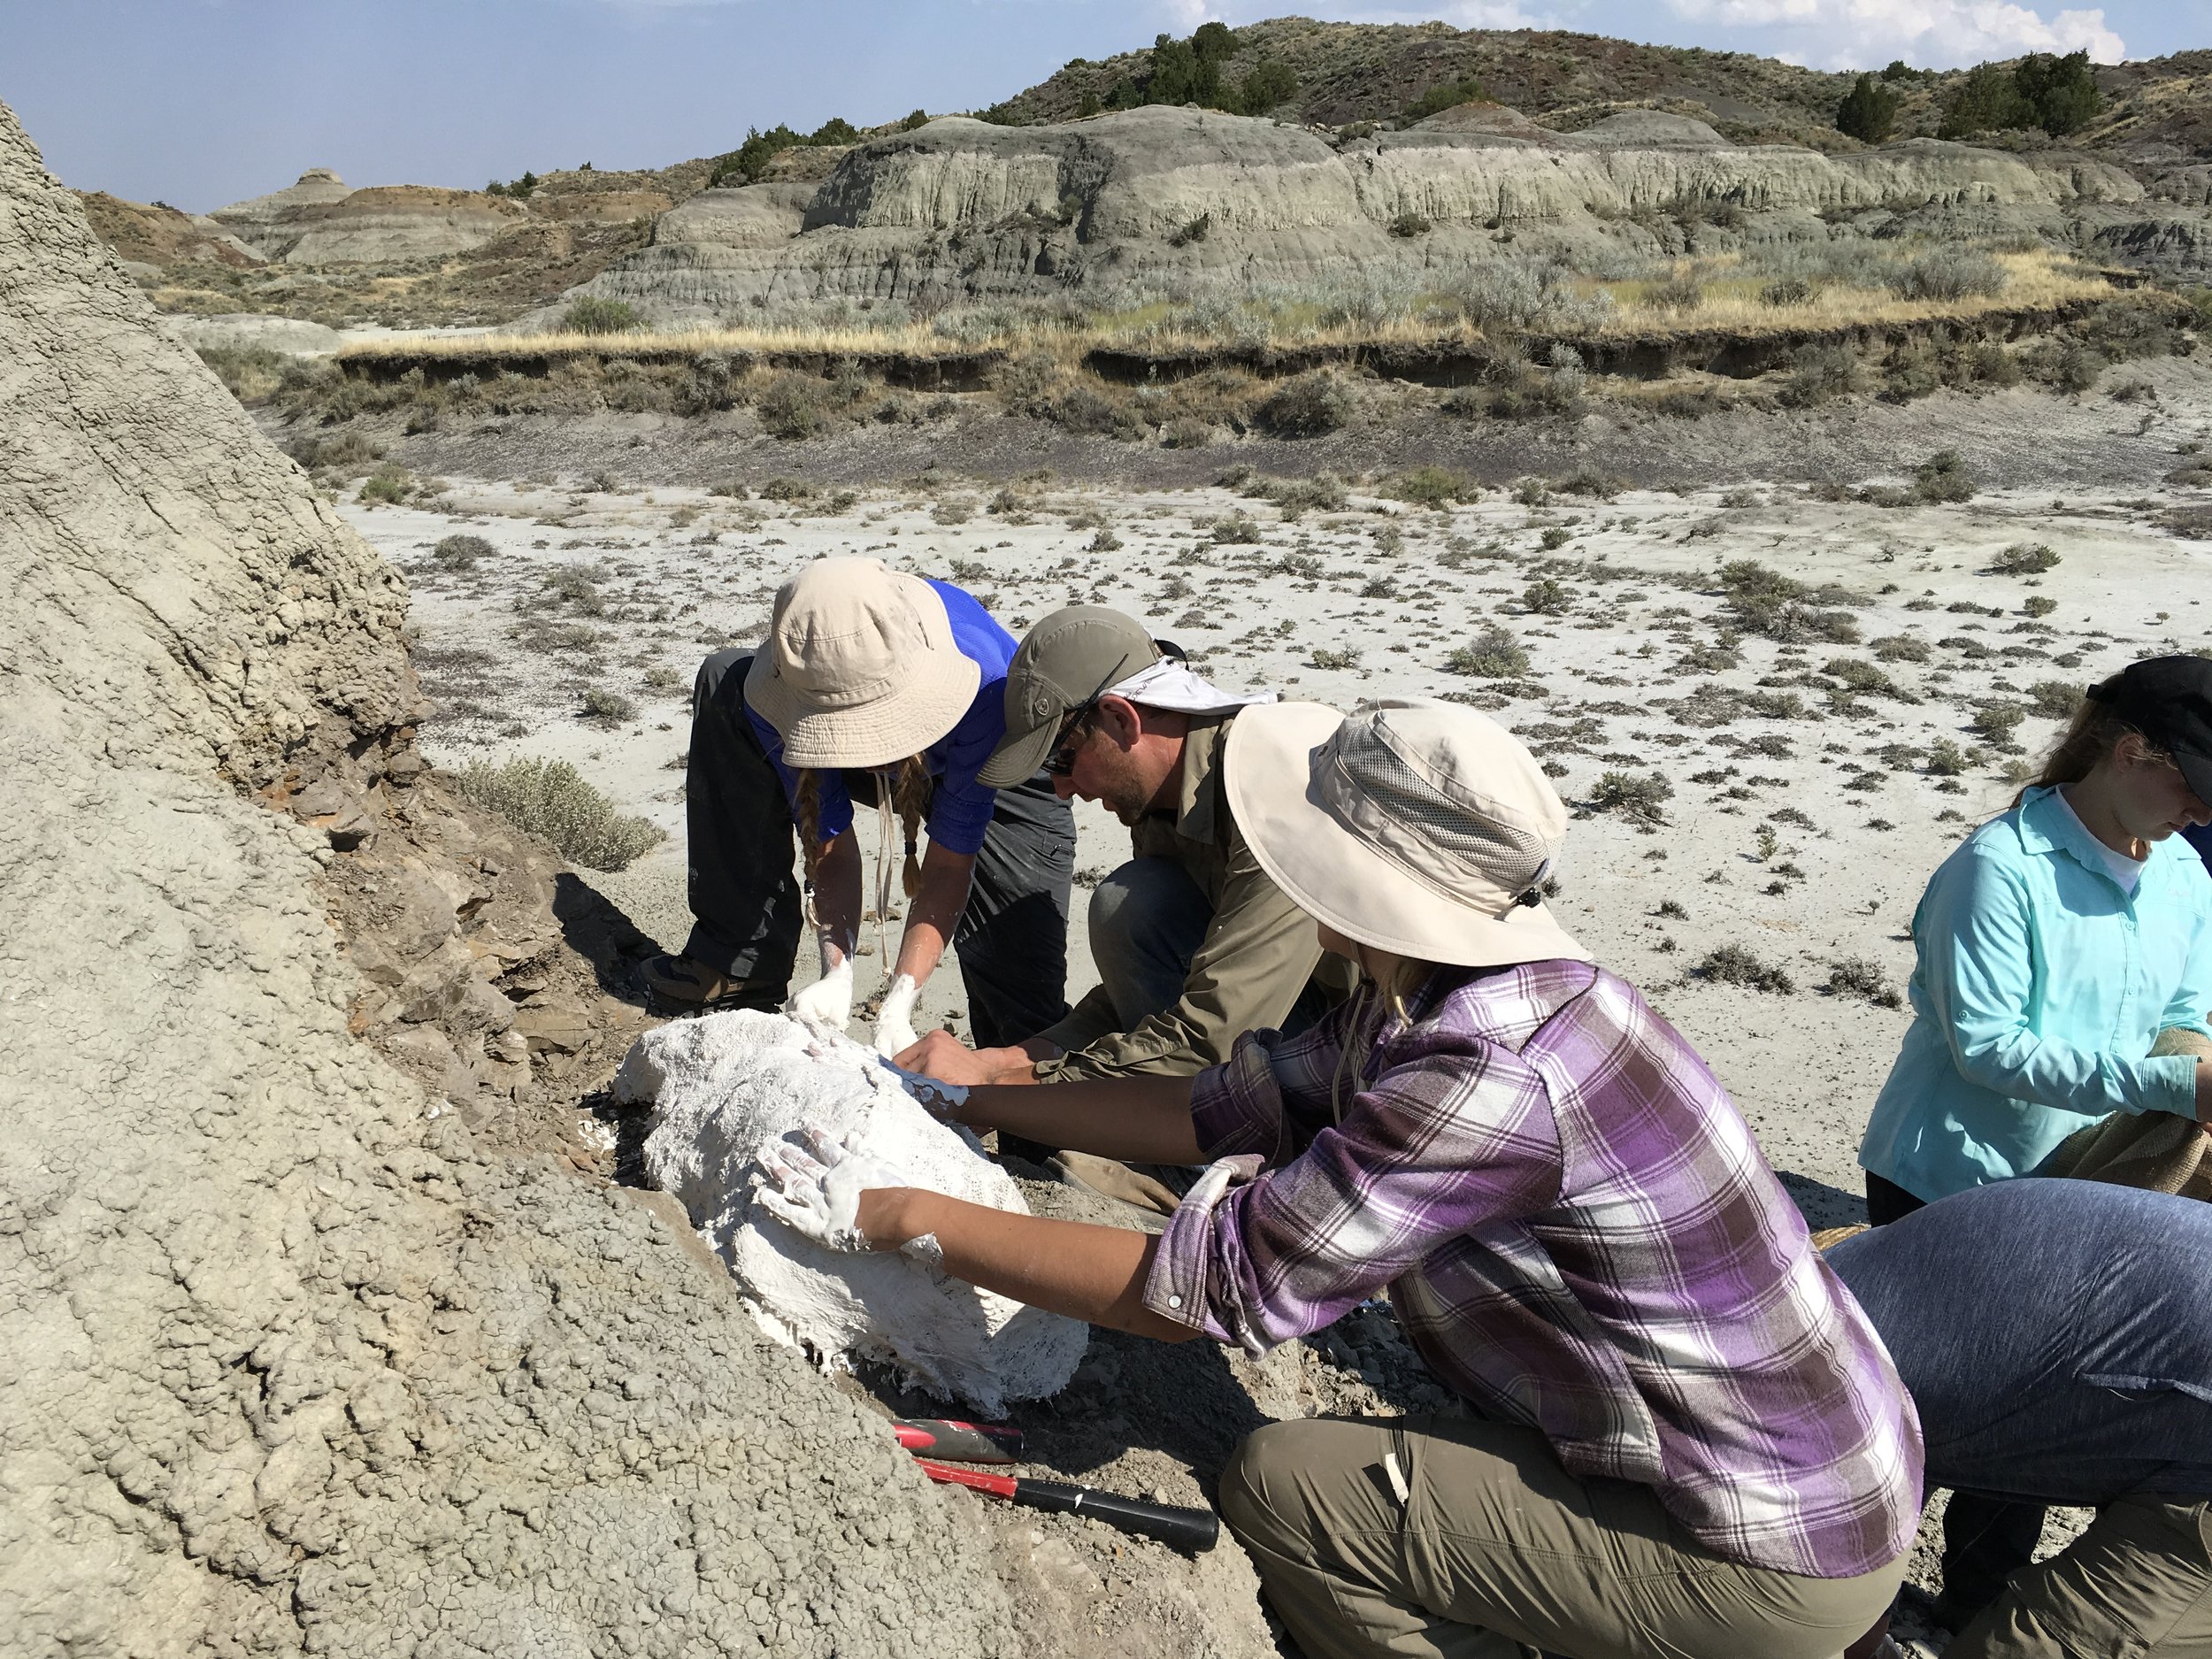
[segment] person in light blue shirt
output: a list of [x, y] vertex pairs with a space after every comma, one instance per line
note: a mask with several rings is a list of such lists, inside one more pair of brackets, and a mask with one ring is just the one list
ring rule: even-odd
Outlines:
[[[1860, 1148], [1870, 1220], [1880, 1227], [1946, 1196], [2032, 1171], [2070, 1133], [2115, 1112], [2166, 1111], [2203, 1123], [2212, 1118], [2212, 1064], [2150, 1052], [2162, 1028], [2204, 1031], [2212, 1000], [2212, 876], [2178, 830], [2212, 821], [2212, 663], [2192, 656], [2145, 660], [2093, 687], [2035, 781], [2005, 814], [1983, 826], [1935, 872], [1913, 920], [1918, 959], [1909, 989], [1915, 1018], [1873, 1110]], [[1992, 1601], [2032, 1558], [2045, 1519], [2040, 1503], [1959, 1493], [1944, 1517], [1946, 1598], [1969, 1611]]]
[[1915, 1018], [1874, 1109], [1860, 1149], [1872, 1218], [1882, 1222], [1923, 1202], [2032, 1171], [2069, 1134], [2116, 1110], [2212, 1118], [2212, 1063], [2150, 1053], [2159, 1031], [2170, 1026], [2205, 1032], [2212, 998], [2212, 877], [2176, 831], [2212, 820], [2212, 661], [2190, 657], [2150, 659], [2094, 687], [2036, 783], [1949, 856], [1933, 876], [1913, 920], [1918, 961], [1909, 988]]

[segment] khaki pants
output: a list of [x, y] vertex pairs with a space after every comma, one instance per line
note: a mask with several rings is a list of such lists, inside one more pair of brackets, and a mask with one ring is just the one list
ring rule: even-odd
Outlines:
[[2138, 1494], [2104, 1506], [2088, 1529], [2060, 1555], [2015, 1575], [2008, 1590], [1946, 1648], [1949, 1659], [2212, 1659], [2212, 1502]]
[[1310, 1659], [1372, 1659], [1379, 1655], [1525, 1659], [1533, 1648], [1574, 1659], [1835, 1659], [1886, 1611], [1905, 1571], [1905, 1561], [1854, 1579], [1824, 1580], [1733, 1563], [1704, 1548], [1669, 1519], [1648, 1487], [1615, 1480], [1583, 1481], [1568, 1473], [1538, 1432], [1486, 1421], [1417, 1416], [1394, 1421], [1325, 1419], [1271, 1424], [1244, 1441], [1222, 1479], [1221, 1510], [1253, 1558], [1270, 1601]]

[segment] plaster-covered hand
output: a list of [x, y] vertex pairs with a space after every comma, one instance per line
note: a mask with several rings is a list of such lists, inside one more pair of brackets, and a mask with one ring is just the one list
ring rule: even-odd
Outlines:
[[888, 1059], [915, 1046], [918, 1041], [910, 1023], [918, 989], [914, 977], [902, 972], [895, 976], [885, 995], [875, 1026], [873, 1047], [879, 1055]]
[[841, 1143], [811, 1124], [800, 1131], [798, 1142], [788, 1139], [774, 1142], [761, 1153], [752, 1180], [760, 1206], [795, 1232], [833, 1252], [860, 1254], [878, 1248], [859, 1226], [858, 1213], [862, 1194], [872, 1189], [902, 1187], [911, 1184], [902, 1171], [861, 1148], [862, 1132], [855, 1129]]
[[811, 1025], [826, 1026], [842, 1033], [849, 1019], [853, 995], [853, 965], [849, 956], [826, 969], [820, 979], [793, 995], [785, 1011]]
[[961, 1110], [969, 1099], [969, 1091], [965, 1087], [947, 1083], [919, 1072], [903, 1069], [890, 1059], [879, 1059], [879, 1064], [898, 1079], [902, 1087], [940, 1123], [959, 1122]]

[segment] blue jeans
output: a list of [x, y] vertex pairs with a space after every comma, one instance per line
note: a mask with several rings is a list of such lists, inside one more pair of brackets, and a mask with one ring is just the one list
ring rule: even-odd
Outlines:
[[[1124, 1032], [1181, 1001], [1185, 981], [1211, 925], [1215, 910], [1202, 890], [1181, 866], [1163, 856], [1132, 858], [1111, 872], [1094, 890], [1088, 909], [1089, 939], [1094, 962]], [[1311, 1026], [1327, 1009], [1326, 997], [1310, 981], [1281, 1025], [1286, 1034], [1295, 1034]]]

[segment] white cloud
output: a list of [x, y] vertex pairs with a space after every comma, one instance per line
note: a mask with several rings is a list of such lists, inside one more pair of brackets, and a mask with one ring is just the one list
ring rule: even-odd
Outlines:
[[2108, 25], [2103, 9], [2062, 10], [2049, 16], [2012, 0], [1666, 0], [1678, 17], [1741, 28], [1773, 31], [1782, 39], [1760, 49], [1833, 67], [1870, 66], [1896, 57], [1930, 67], [1949, 67], [2033, 51], [2062, 53], [2085, 50], [2094, 62], [2119, 62], [2125, 55], [2124, 42]]

